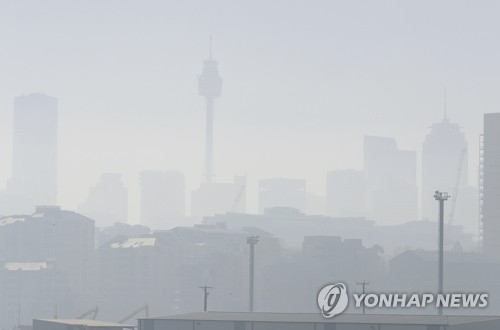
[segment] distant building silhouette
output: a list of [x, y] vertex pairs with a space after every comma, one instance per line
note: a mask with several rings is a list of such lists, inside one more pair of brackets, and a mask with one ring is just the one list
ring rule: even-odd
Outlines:
[[237, 212], [244, 213], [246, 210], [246, 176], [235, 176], [234, 183], [205, 183], [200, 186], [200, 188], [192, 192], [191, 201], [191, 215], [197, 217], [212, 216], [216, 214], [222, 214], [228, 212]]
[[306, 214], [310, 214], [323, 215], [327, 213], [325, 213], [326, 207], [326, 197], [323, 195], [311, 193], [306, 193], [305, 212]]
[[[94, 290], [92, 273], [94, 269], [94, 221], [77, 213], [63, 210], [56, 206], [38, 206], [32, 215], [17, 215], [0, 218], [0, 276], [4, 285], [0, 285], [0, 327], [5, 328], [13, 323], [6, 324], [7, 319], [10, 323], [15, 319], [17, 325], [16, 314], [19, 304], [23, 307], [21, 324], [29, 324], [34, 316], [46, 318], [54, 316], [54, 305], [57, 305], [60, 315], [75, 315], [91, 303], [90, 297]], [[17, 280], [11, 282], [6, 282], [9, 278]]]
[[[294, 249], [300, 247], [304, 236], [316, 236], [320, 235], [339, 236], [346, 238], [359, 238], [369, 245], [378, 245], [382, 246], [386, 254], [390, 255], [406, 247], [429, 249], [435, 248], [437, 239], [436, 223], [432, 221], [415, 221], [394, 225], [378, 225], [373, 221], [358, 217], [333, 217], [318, 215], [306, 215], [293, 208], [278, 207], [278, 208], [267, 209], [263, 215], [228, 213], [204, 218], [204, 224], [216, 225], [225, 225], [230, 229], [241, 229], [249, 227], [256, 227], [268, 232], [280, 238], [283, 247]], [[447, 249], [451, 249], [457, 242], [465, 249], [469, 250], [475, 246], [471, 234], [462, 232], [460, 227], [454, 225], [448, 232], [445, 244]]]
[[98, 285], [99, 294], [96, 302], [103, 310], [107, 319], [119, 319], [146, 302], [152, 307], [157, 306], [161, 298], [169, 294], [165, 289], [173, 279], [168, 275], [173, 272], [166, 267], [167, 260], [157, 239], [151, 236], [135, 237], [118, 236], [99, 247], [97, 251], [97, 256], [99, 264]]
[[407, 151], [398, 149], [395, 139], [391, 138], [370, 136], [365, 136], [364, 141], [364, 168], [367, 186], [368, 217], [372, 218], [381, 224], [396, 224], [411, 221], [417, 219], [418, 196], [416, 184], [416, 151]]
[[339, 170], [337, 171], [329, 171], [327, 174], [327, 215], [334, 217], [361, 217], [366, 216], [366, 183], [364, 171], [348, 170]]
[[483, 190], [483, 206], [482, 210], [483, 216], [483, 249], [485, 253], [492, 255], [498, 258], [500, 249], [500, 205], [499, 201], [500, 191], [500, 113], [490, 113], [484, 115], [484, 169], [483, 186], [479, 188]]
[[427, 135], [422, 150], [422, 218], [436, 219], [437, 215], [437, 204], [434, 198], [434, 192], [438, 190], [453, 194], [456, 184], [458, 166], [461, 164], [460, 187], [466, 188], [467, 184], [468, 169], [467, 152], [468, 147], [465, 135], [457, 124], [451, 123], [446, 115], [441, 122], [433, 124], [430, 131]]
[[141, 224], [155, 228], [164, 228], [168, 218], [177, 217], [181, 217], [185, 215], [185, 178], [182, 172], [174, 171], [144, 171], [140, 173], [141, 187], [141, 206], [140, 210], [141, 218]]
[[305, 212], [306, 196], [306, 181], [302, 179], [293, 179], [273, 178], [271, 179], [263, 179], [259, 181], [259, 213], [263, 214], [266, 209], [277, 207], [289, 207], [297, 209], [301, 212]]
[[[8, 194], [12, 196], [19, 196], [11, 201], [19, 200], [21, 204], [26, 206], [33, 205], [55, 205], [57, 201], [57, 131], [58, 116], [57, 111], [58, 106], [56, 98], [40, 94], [30, 94], [16, 97], [14, 101], [13, 156], [12, 177], [8, 184]], [[31, 209], [21, 210], [28, 213]]]
[[96, 221], [96, 226], [103, 227], [112, 225], [117, 222], [127, 223], [128, 219], [128, 190], [123, 184], [121, 180], [121, 174], [113, 173], [106, 173], [101, 176], [100, 180], [95, 186], [90, 188], [88, 197], [85, 202], [81, 204], [79, 211], [89, 217]]
[[5, 262], [0, 267], [0, 291], [3, 295], [0, 299], [0, 305], [1, 309], [0, 313], [1, 319], [0, 324], [7, 326], [11, 329], [18, 329], [13, 325], [17, 325], [20, 321], [24, 324], [31, 324], [32, 320], [29, 316], [34, 316], [50, 318], [54, 316], [54, 306], [57, 304], [67, 303], [60, 310], [66, 312], [69, 301], [67, 298], [69, 289], [68, 282], [62, 267], [56, 267], [53, 263], [43, 262]]

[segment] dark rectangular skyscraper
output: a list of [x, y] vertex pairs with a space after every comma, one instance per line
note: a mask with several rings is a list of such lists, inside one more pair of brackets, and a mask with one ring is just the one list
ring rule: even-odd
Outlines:
[[21, 96], [15, 98], [14, 105], [13, 150], [13, 175], [8, 189], [13, 193], [26, 198], [35, 205], [55, 205], [57, 201], [57, 98], [39, 94], [30, 94]]

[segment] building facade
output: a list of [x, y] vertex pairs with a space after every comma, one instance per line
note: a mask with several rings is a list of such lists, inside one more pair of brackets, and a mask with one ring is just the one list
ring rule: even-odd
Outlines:
[[327, 193], [326, 214], [333, 217], [362, 217], [366, 216], [366, 181], [364, 171], [348, 170], [344, 170], [342, 171], [328, 171], [327, 178], [326, 189]]
[[[57, 205], [57, 148], [58, 106], [56, 98], [40, 94], [30, 94], [16, 97], [14, 101], [13, 148], [12, 177], [8, 184], [8, 192], [12, 195], [27, 199], [33, 205]], [[32, 210], [20, 210], [28, 212]]]
[[295, 179], [273, 178], [271, 179], [263, 179], [259, 181], [259, 213], [262, 214], [268, 209], [276, 207], [289, 207], [297, 209], [301, 212], [305, 212], [306, 200], [306, 181], [302, 179]]
[[169, 219], [185, 216], [185, 193], [185, 178], [182, 172], [176, 171], [144, 171], [140, 173], [141, 187], [141, 204], [140, 208], [141, 224], [157, 229], [164, 229]]
[[391, 138], [371, 136], [365, 136], [364, 141], [364, 170], [366, 178], [367, 190], [367, 200], [368, 218], [374, 219], [380, 224], [398, 224], [410, 221], [416, 220], [418, 216], [418, 192], [416, 184], [416, 151], [400, 150], [397, 146], [396, 139]]
[[484, 157], [483, 200], [483, 248], [484, 252], [491, 255], [498, 256], [498, 251], [500, 251], [500, 205], [498, 201], [500, 200], [500, 113], [484, 114]]
[[[431, 126], [423, 144], [422, 155], [422, 218], [432, 219], [436, 219], [438, 213], [437, 204], [433, 196], [435, 191], [444, 191], [453, 194], [457, 186], [464, 188], [468, 185], [468, 163], [467, 154], [468, 146], [464, 133], [457, 124], [453, 123], [445, 116], [440, 123], [436, 123]], [[458, 196], [452, 196], [453, 199]]]
[[115, 173], [104, 173], [101, 177], [99, 181], [95, 186], [90, 188], [88, 197], [80, 207], [79, 211], [94, 220], [99, 227], [111, 226], [115, 223], [128, 223], [128, 189], [126, 188], [121, 180], [121, 174]]

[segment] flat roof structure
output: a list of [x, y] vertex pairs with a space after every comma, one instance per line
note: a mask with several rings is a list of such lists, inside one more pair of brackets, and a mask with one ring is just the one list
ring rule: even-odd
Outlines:
[[455, 329], [466, 330], [487, 330], [500, 329], [500, 316], [476, 316], [454, 315], [413, 315], [391, 314], [341, 314], [329, 319], [323, 318], [320, 313], [261, 313], [239, 312], [205, 312], [139, 319], [139, 330], [156, 330], [173, 329], [178, 330], [191, 329], [202, 329], [206, 330], [217, 329], [253, 330], [296, 329], [300, 325], [299, 329], [324, 330], [355, 330], [359, 329], [374, 330], [392, 329], [433, 330]]
[[34, 319], [33, 322], [33, 330], [76, 330], [106, 330], [133, 329], [137, 326], [95, 320], [81, 319]]

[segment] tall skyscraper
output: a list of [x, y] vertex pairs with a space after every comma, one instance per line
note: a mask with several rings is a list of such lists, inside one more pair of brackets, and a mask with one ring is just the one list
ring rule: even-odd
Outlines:
[[305, 212], [306, 194], [306, 181], [302, 179], [294, 179], [274, 178], [272, 179], [264, 179], [259, 181], [259, 213], [263, 214], [265, 210], [275, 207], [289, 207], [297, 209], [303, 213]]
[[[453, 195], [457, 185], [457, 179], [460, 172], [460, 177], [459, 186], [465, 188], [467, 184], [468, 169], [467, 152], [468, 147], [465, 135], [457, 124], [451, 123], [445, 113], [442, 121], [432, 125], [423, 145], [422, 156], [422, 218], [436, 219], [437, 213], [437, 204], [433, 196], [435, 191], [446, 191]], [[458, 196], [452, 196], [453, 199]]]
[[97, 226], [101, 227], [110, 226], [118, 222], [123, 223], [127, 223], [128, 219], [128, 190], [121, 181], [121, 174], [115, 173], [104, 173], [101, 177], [99, 182], [95, 186], [90, 188], [89, 194], [87, 199], [80, 207], [79, 211], [83, 214], [95, 220]]
[[483, 251], [498, 258], [500, 249], [500, 156], [500, 113], [490, 113], [484, 115], [484, 144], [483, 183], [482, 188], [483, 198], [483, 205], [482, 210], [483, 220]]
[[154, 229], [160, 229], [165, 227], [169, 218], [176, 217], [181, 217], [185, 215], [185, 179], [183, 173], [176, 171], [144, 171], [140, 173], [141, 187], [141, 204], [140, 208], [141, 218], [141, 224], [148, 226]]
[[416, 182], [416, 152], [412, 151], [400, 150], [397, 146], [395, 139], [385, 137], [365, 136], [364, 141], [364, 169], [367, 187], [367, 199], [368, 217], [372, 218], [380, 224], [398, 224], [410, 221], [416, 220], [417, 216], [418, 196]]
[[205, 183], [211, 183], [214, 175], [213, 170], [213, 111], [214, 99], [220, 97], [222, 86], [222, 78], [218, 75], [217, 62], [212, 59], [212, 55], [211, 46], [212, 40], [210, 37], [210, 52], [209, 59], [204, 62], [202, 74], [198, 76], [198, 87], [199, 95], [205, 97], [206, 101], [206, 136], [205, 159], [205, 174], [204, 172]]
[[57, 124], [58, 120], [57, 109], [57, 99], [46, 95], [38, 94], [30, 94], [16, 97], [14, 101], [13, 148], [13, 174], [8, 186], [9, 193], [15, 195], [22, 196], [35, 205], [55, 205], [57, 201]]

